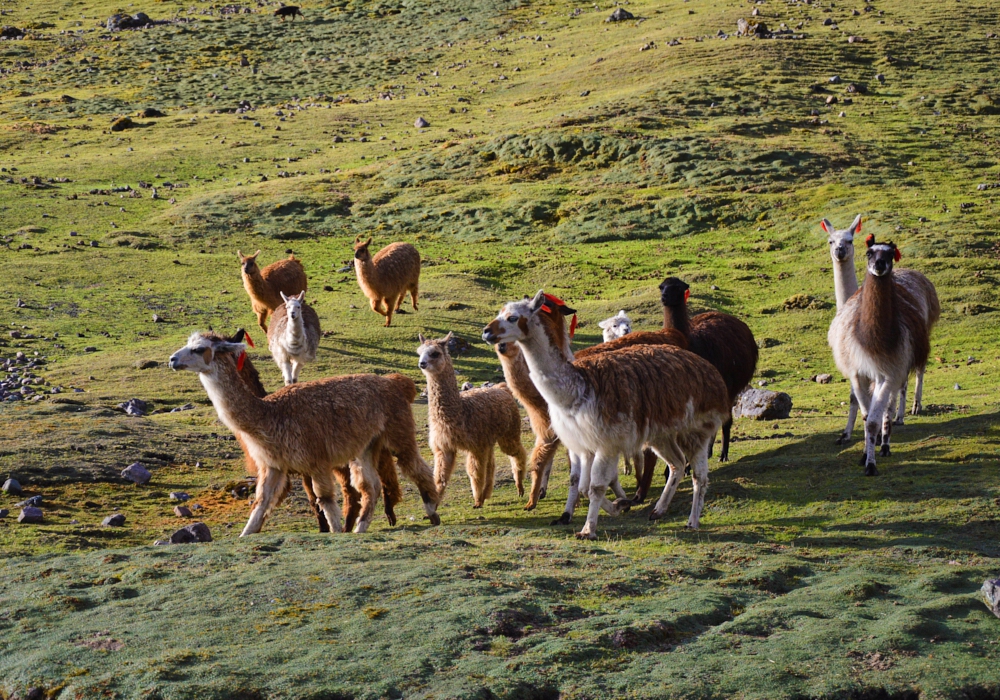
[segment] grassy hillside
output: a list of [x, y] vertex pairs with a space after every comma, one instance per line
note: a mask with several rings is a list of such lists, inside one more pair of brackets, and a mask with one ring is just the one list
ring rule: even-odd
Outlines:
[[[0, 495], [0, 552], [0, 698], [22, 697], [34, 686], [50, 697], [235, 698], [996, 697], [999, 627], [976, 593], [984, 577], [997, 574], [998, 456], [996, 314], [1000, 218], [1000, 9], [986, 2], [629, 2], [630, 22], [605, 22], [615, 5], [573, 2], [331, 2], [303, 5], [303, 19], [281, 23], [272, 4], [7, 0], [0, 21], [26, 33], [0, 45], [0, 357], [40, 358], [38, 400], [1, 402], [0, 469], [44, 497], [45, 524], [17, 524], [17, 497]], [[598, 321], [624, 308], [640, 330], [659, 326], [658, 281], [673, 274], [691, 283], [694, 308], [723, 310], [746, 319], [762, 346], [758, 380], [793, 396], [792, 417], [781, 421], [737, 421], [731, 463], [713, 465], [701, 532], [685, 532], [691, 482], [683, 483], [668, 518], [651, 524], [647, 508], [602, 521], [598, 544], [575, 542], [572, 527], [551, 527], [566, 498], [565, 458], [559, 455], [549, 497], [527, 513], [505, 468], [492, 502], [474, 511], [464, 473], [449, 486], [439, 528], [427, 528], [410, 484], [395, 529], [379, 519], [367, 535], [320, 536], [298, 489], [257, 537], [236, 538], [248, 514], [241, 455], [193, 375], [168, 371], [164, 361], [195, 329], [247, 327], [259, 346], [251, 355], [271, 390], [281, 385], [241, 284], [236, 253], [259, 249], [264, 264], [292, 252], [303, 261], [326, 336], [304, 380], [348, 372], [403, 372], [424, 385], [416, 363], [417, 334], [455, 333], [471, 345], [456, 361], [460, 381], [497, 380], [500, 365], [478, 334], [502, 303], [544, 287], [580, 310], [577, 348], [600, 341]], [[822, 216], [844, 227], [859, 212], [866, 231], [901, 245], [904, 265], [926, 272], [938, 288], [944, 313], [934, 333], [921, 417], [908, 417], [876, 479], [862, 479], [857, 445], [835, 446], [849, 396], [825, 341], [835, 302]], [[356, 235], [416, 243], [424, 259], [421, 311], [400, 314], [388, 330], [369, 309], [349, 267]], [[151, 547], [184, 523], [172, 514], [171, 491], [187, 491], [216, 539], [211, 544]], [[755, 9], [768, 27], [798, 38], [737, 38], [735, 23]], [[148, 13], [154, 26], [109, 33], [105, 20], [121, 11]], [[118, 473], [136, 460], [154, 472], [150, 487], [130, 487]], [[132, 419], [115, 408], [132, 396], [150, 402], [154, 414]], [[426, 403], [414, 406], [426, 458]], [[127, 515], [123, 529], [99, 526], [114, 511]]]

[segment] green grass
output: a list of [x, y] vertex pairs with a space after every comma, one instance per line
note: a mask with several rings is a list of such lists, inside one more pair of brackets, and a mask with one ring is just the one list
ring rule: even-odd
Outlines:
[[[1000, 38], [1000, 16], [992, 4], [883, 0], [871, 6], [758, 4], [768, 26], [803, 24], [804, 40], [721, 39], [751, 7], [720, 1], [628, 4], [639, 21], [604, 23], [614, 7], [573, 2], [443, 3], [337, 2], [303, 6], [304, 20], [276, 22], [271, 4], [224, 16], [221, 3], [14, 2], [4, 5], [3, 23], [30, 29], [28, 40], [0, 42], [0, 216], [0, 356], [37, 352], [48, 360], [36, 373], [67, 391], [39, 402], [1, 403], [0, 468], [45, 497], [45, 525], [0, 524], [0, 698], [42, 686], [50, 697], [203, 698], [996, 697], [998, 625], [976, 593], [984, 577], [997, 574], [997, 369], [998, 189], [976, 189], [1000, 181]], [[640, 330], [659, 326], [658, 281], [675, 274], [692, 284], [692, 304], [742, 316], [761, 340], [760, 378], [794, 398], [789, 420], [736, 423], [730, 464], [714, 462], [702, 531], [682, 530], [691, 495], [685, 483], [665, 521], [649, 523], [646, 508], [602, 521], [600, 542], [581, 545], [567, 527], [550, 527], [566, 498], [565, 457], [559, 457], [550, 495], [528, 514], [503, 469], [493, 500], [474, 511], [465, 475], [456, 475], [441, 510], [443, 526], [429, 530], [409, 484], [396, 529], [378, 519], [367, 536], [319, 536], [301, 491], [294, 492], [257, 537], [237, 539], [250, 506], [229, 492], [243, 477], [242, 458], [194, 377], [163, 366], [193, 330], [248, 328], [259, 346], [251, 355], [271, 390], [280, 384], [240, 282], [236, 252], [259, 249], [267, 263], [292, 250], [306, 265], [313, 303], [328, 334], [303, 380], [349, 372], [403, 372], [423, 384], [416, 362], [417, 335], [459, 334], [472, 348], [456, 360], [459, 382], [497, 380], [501, 370], [479, 332], [503, 302], [545, 287], [580, 310], [579, 348], [600, 341], [598, 321], [624, 308]], [[925, 272], [937, 286], [944, 314], [933, 335], [922, 416], [907, 419], [876, 479], [862, 479], [857, 446], [836, 447], [848, 396], [825, 341], [835, 299], [821, 216], [843, 226], [861, 212], [866, 231], [901, 244], [904, 264]], [[355, 235], [413, 242], [423, 254], [421, 311], [397, 316], [384, 330], [348, 270]], [[209, 545], [150, 548], [179, 525], [167, 493], [187, 490], [216, 539]], [[111, 35], [98, 25], [119, 9], [170, 23]], [[117, 474], [136, 459], [154, 471], [149, 488], [127, 486]], [[129, 419], [114, 407], [133, 396], [164, 412]], [[799, 293], [818, 300], [809, 310], [785, 310], [782, 302]], [[418, 441], [426, 447], [426, 404], [417, 402]], [[115, 509], [128, 517], [124, 529], [99, 527]], [[138, 127], [111, 133], [113, 119], [131, 114]], [[160, 119], [134, 116], [146, 106], [166, 112]], [[836, 378], [826, 386], [808, 380], [824, 371]]]

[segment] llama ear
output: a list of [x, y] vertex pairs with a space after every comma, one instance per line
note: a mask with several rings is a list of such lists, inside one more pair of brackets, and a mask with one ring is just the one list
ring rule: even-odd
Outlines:
[[364, 245], [367, 247], [368, 246], [372, 243], [373, 239], [372, 237], [369, 237], [367, 241], [366, 241]]
[[359, 243], [361, 239], [361, 235], [357, 235], [354, 241], [355, 244]]
[[418, 333], [418, 338], [421, 343], [422, 344], [426, 343], [426, 339], [423, 335], [422, 333]]
[[251, 258], [255, 259], [261, 254], [261, 250], [259, 249], [258, 249]]
[[243, 259], [244, 261], [244, 257], [242, 254], [241, 250], [237, 249], [237, 254], [242, 263]]
[[599, 328], [604, 329], [608, 328], [611, 324], [611, 319], [608, 320], [600, 321], [598, 325], [599, 325]]
[[246, 333], [245, 329], [241, 328], [229, 339], [231, 343], [232, 342], [243, 342]]
[[851, 225], [849, 230], [850, 230], [853, 236], [861, 232], [862, 219], [862, 215], [860, 213], [855, 219]]
[[821, 228], [828, 234], [830, 234], [835, 230], [833, 224], [827, 219], [825, 218], [820, 221]]
[[290, 298], [283, 293], [285, 292], [279, 291], [279, 293], [281, 296], [283, 300], [283, 302], [287, 303], [289, 299]]
[[901, 252], [899, 248], [894, 246], [894, 260], [895, 262], [899, 262], [901, 258]]
[[305, 290], [302, 290], [296, 297], [298, 300], [304, 302]]
[[620, 310], [617, 315], [620, 318], [627, 318], [626, 312], [624, 310]]
[[449, 331], [449, 333], [445, 336], [443, 340], [447, 342], [451, 341], [453, 337], [453, 332]]
[[576, 314], [577, 312], [576, 310], [565, 305], [563, 305], [558, 307], [559, 311], [565, 316]]
[[539, 290], [535, 296], [530, 303], [530, 309], [532, 313], [536, 313], [544, 305], [545, 299], [544, 290]]
[[875, 246], [875, 238], [874, 234], [870, 234], [865, 238], [866, 247], [871, 248], [874, 244]]

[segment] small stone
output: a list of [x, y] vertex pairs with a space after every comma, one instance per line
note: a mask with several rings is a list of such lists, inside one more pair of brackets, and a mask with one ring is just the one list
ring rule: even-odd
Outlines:
[[183, 411], [192, 410], [195, 408], [194, 404], [189, 403], [172, 409], [171, 408], [170, 413], [182, 412]]
[[43, 497], [40, 495], [36, 495], [15, 504], [16, 507], [26, 507], [30, 506], [35, 507], [40, 507], [43, 503]]
[[137, 462], [128, 466], [121, 472], [121, 476], [126, 479], [133, 482], [138, 485], [145, 485], [149, 483], [152, 475], [141, 463]]
[[170, 492], [169, 497], [170, 501], [176, 501], [183, 502], [188, 500], [192, 497], [186, 493], [182, 492]]
[[143, 370], [155, 368], [159, 366], [159, 362], [154, 360], [140, 360], [135, 363], [135, 365], [138, 369]]
[[4, 492], [11, 495], [22, 495], [22, 488], [19, 482], [13, 478], [8, 478], [0, 489]]
[[745, 390], [738, 398], [733, 413], [734, 418], [747, 417], [760, 420], [788, 418], [792, 407], [792, 398], [786, 393], [753, 388]]
[[832, 375], [828, 374], [818, 374], [815, 378], [816, 383], [823, 384], [827, 384], [831, 383], [832, 379]]
[[22, 335], [20, 331], [14, 330], [13, 330], [9, 332], [9, 334], [12, 339], [21, 339]]
[[584, 97], [589, 96], [590, 92], [590, 90], [585, 90], [580, 93], [581, 98], [582, 97]]
[[117, 409], [124, 411], [127, 415], [135, 417], [141, 417], [145, 415], [148, 409], [148, 404], [144, 401], [136, 398], [132, 398], [127, 401], [117, 405]]
[[163, 317], [162, 317], [157, 314], [153, 314], [152, 317], [152, 321], [155, 323], [163, 323], [164, 321]]
[[829, 78], [829, 82], [833, 84], [838, 84], [842, 81], [839, 75], [834, 75]]
[[983, 595], [986, 603], [995, 616], [1000, 617], [1000, 579], [987, 579], [984, 583], [981, 589]]
[[97, 347], [93, 346], [88, 346], [84, 348], [84, 351], [89, 353], [91, 352], [95, 352], [97, 351]]
[[43, 522], [43, 512], [40, 508], [29, 506], [22, 509], [22, 510], [18, 517], [18, 522], [25, 524], [37, 524]]
[[152, 544], [155, 546], [163, 546], [172, 544], [173, 543], [169, 540], [157, 540]]
[[212, 537], [209, 529], [203, 522], [197, 522], [186, 526], [175, 532], [171, 535], [170, 540], [171, 544], [178, 544], [198, 542], [212, 542]]
[[422, 117], [418, 117], [414, 123], [415, 128], [419, 129], [428, 127], [431, 125]]
[[957, 382], [954, 386], [954, 390], [961, 390], [961, 387]]
[[27, 304], [21, 299], [19, 297], [16, 301], [15, 306], [17, 308], [26, 308]]
[[174, 514], [178, 517], [192, 517], [192, 512], [187, 506], [179, 505], [173, 508]]
[[9, 514], [9, 510], [8, 509], [0, 508], [0, 519], [6, 518]]
[[119, 513], [107, 517], [103, 519], [102, 526], [109, 527], [123, 527], [127, 519], [124, 515]]
[[826, 98], [826, 101], [825, 101], [827, 105], [832, 105], [837, 103], [839, 99], [835, 96], [831, 95]]
[[634, 19], [634, 15], [623, 8], [619, 7], [604, 21], [609, 22], [616, 22]]

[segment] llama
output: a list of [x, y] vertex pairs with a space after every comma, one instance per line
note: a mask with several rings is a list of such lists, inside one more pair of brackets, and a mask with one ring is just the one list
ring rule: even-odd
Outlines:
[[467, 451], [466, 470], [470, 480], [475, 508], [480, 508], [492, 494], [495, 480], [494, 446], [498, 445], [510, 458], [514, 480], [519, 496], [524, 494], [523, 480], [526, 468], [527, 456], [520, 439], [520, 416], [515, 399], [505, 386], [495, 386], [459, 392], [448, 345], [452, 337], [450, 332], [444, 339], [429, 340], [420, 335], [419, 366], [426, 378], [429, 409], [429, 443], [435, 457], [435, 477], [439, 495], [443, 494], [454, 469], [457, 450]]
[[255, 504], [241, 536], [259, 532], [267, 516], [286, 495], [292, 474], [310, 477], [316, 498], [332, 532], [341, 532], [341, 517], [333, 491], [333, 469], [350, 462], [351, 483], [361, 494], [361, 510], [353, 532], [368, 531], [381, 483], [374, 464], [383, 448], [395, 454], [399, 468], [418, 488], [431, 524], [441, 523], [436, 511], [439, 499], [432, 472], [419, 455], [415, 437], [415, 427], [410, 406], [417, 393], [413, 381], [401, 375], [351, 375], [290, 385], [260, 399], [239, 376], [239, 364], [246, 361], [244, 344], [215, 339], [207, 334], [193, 333], [187, 344], [169, 358], [170, 369], [196, 371], [221, 421], [231, 429], [258, 470]]
[[620, 310], [618, 314], [603, 321], [599, 322], [598, 326], [602, 329], [604, 342], [608, 342], [615, 339], [620, 338], [632, 332], [632, 328], [631, 321], [624, 310]]
[[535, 438], [535, 444], [529, 458], [531, 478], [531, 487], [527, 504], [524, 510], [533, 510], [539, 500], [545, 497], [553, 460], [560, 444], [559, 439], [552, 430], [546, 402], [537, 389], [531, 379], [527, 364], [516, 343], [499, 343], [494, 347], [500, 361], [508, 389], [525, 409]]
[[878, 475], [875, 459], [876, 436], [881, 422], [881, 456], [890, 456], [891, 416], [886, 414], [892, 395], [903, 384], [912, 368], [924, 369], [930, 351], [929, 338], [931, 325], [920, 303], [905, 285], [895, 279], [892, 266], [902, 257], [894, 243], [877, 244], [873, 235], [867, 237], [867, 271], [864, 284], [840, 309], [829, 327], [828, 338], [838, 369], [850, 380], [861, 410], [865, 427], [865, 445], [862, 460], [866, 476]]
[[[824, 218], [820, 225], [827, 234], [833, 266], [835, 293], [838, 312], [859, 287], [854, 260], [854, 236], [862, 230], [862, 217], [859, 213], [848, 229], [836, 229], [830, 221]], [[933, 284], [919, 271], [904, 269], [894, 269], [894, 275], [897, 281], [905, 286], [920, 304], [930, 328], [936, 323], [940, 315], [940, 305]], [[905, 380], [898, 393], [898, 404], [895, 393], [888, 408], [890, 416], [895, 414], [895, 425], [903, 425], [906, 408], [907, 381]], [[858, 403], [852, 389], [850, 396], [848, 419], [844, 430], [837, 439], [836, 444], [847, 444], [851, 441], [858, 410]], [[917, 415], [921, 411], [923, 379], [923, 371], [917, 368], [912, 414]], [[892, 409], [898, 405], [898, 411]]]
[[268, 345], [274, 359], [281, 371], [286, 386], [297, 382], [302, 365], [315, 359], [320, 337], [320, 327], [318, 315], [304, 300], [305, 291], [295, 295], [287, 296], [280, 292], [285, 304], [274, 311], [268, 335]]
[[273, 13], [275, 17], [280, 17], [284, 23], [286, 18], [290, 17], [294, 21], [295, 16], [303, 17], [299, 7], [297, 6], [281, 6]]
[[418, 291], [421, 262], [420, 256], [415, 247], [407, 243], [395, 242], [380, 250], [373, 258], [369, 250], [372, 238], [363, 243], [358, 236], [354, 244], [356, 274], [360, 287], [369, 300], [373, 311], [386, 317], [385, 328], [390, 326], [394, 311], [398, 311], [406, 294], [409, 293], [414, 311], [418, 310]]
[[253, 311], [257, 317], [259, 326], [266, 334], [268, 330], [266, 322], [268, 315], [284, 303], [281, 294], [294, 295], [307, 290], [307, 279], [302, 264], [291, 254], [288, 259], [274, 262], [261, 270], [255, 260], [260, 254], [260, 249], [252, 256], [244, 256], [238, 249], [237, 253], [241, 262], [241, 273], [244, 287], [251, 299]]
[[648, 445], [670, 465], [670, 479], [649, 518], [656, 520], [664, 516], [679, 482], [679, 467], [689, 461], [694, 469], [694, 495], [688, 527], [698, 529], [708, 480], [707, 452], [709, 443], [729, 413], [727, 391], [719, 373], [707, 362], [690, 352], [666, 345], [635, 346], [574, 361], [565, 332], [563, 314], [542, 312], [547, 300], [542, 290], [533, 299], [509, 302], [482, 333], [486, 343], [516, 342], [524, 355], [536, 387], [547, 402], [554, 432], [573, 454], [592, 456], [588, 492], [590, 503], [586, 522], [577, 537], [596, 540], [599, 509], [615, 516], [629, 505], [610, 501], [605, 494], [617, 475], [618, 455], [635, 453]]
[[[385, 514], [390, 526], [395, 526], [397, 521], [393, 507], [402, 500], [402, 493], [391, 453], [383, 449], [380, 453], [376, 465], [382, 484], [383, 502]], [[341, 489], [343, 502], [344, 526], [346, 531], [353, 530], [361, 506], [361, 494], [350, 484], [350, 470], [347, 464], [333, 468], [333, 474]], [[237, 366], [239, 376], [259, 399], [268, 395], [260, 379], [259, 373], [247, 355], [242, 364]], [[311, 478], [303, 476], [302, 483], [310, 508], [317, 519], [320, 532], [329, 532], [329, 525], [317, 501]], [[238, 343], [246, 341], [253, 348], [252, 338], [243, 329], [239, 329], [235, 335], [229, 338], [212, 333], [206, 333], [206, 337]], [[247, 473], [257, 476], [257, 467], [242, 441], [237, 437], [244, 450]]]

